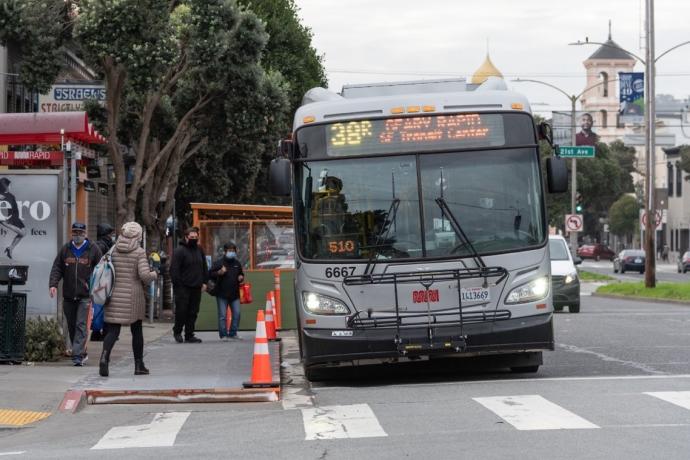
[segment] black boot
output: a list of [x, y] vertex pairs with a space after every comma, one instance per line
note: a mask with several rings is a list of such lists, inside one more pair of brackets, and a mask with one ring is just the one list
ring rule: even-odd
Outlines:
[[147, 375], [150, 373], [148, 369], [144, 366], [144, 364], [143, 360], [135, 360], [135, 368], [134, 375]]
[[104, 349], [102, 352], [99, 363], [99, 374], [104, 377], [107, 377], [109, 374], [109, 370], [108, 368], [110, 355], [110, 351]]

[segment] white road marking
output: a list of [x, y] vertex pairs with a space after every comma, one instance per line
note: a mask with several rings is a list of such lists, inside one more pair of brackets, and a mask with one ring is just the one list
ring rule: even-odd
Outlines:
[[630, 367], [652, 374], [657, 374], [662, 375], [668, 373], [657, 370], [646, 364], [627, 360], [622, 360], [600, 353], [573, 345], [562, 344], [558, 344], [559, 347], [571, 352], [577, 353], [588, 354], [592, 355], [606, 362], [611, 362]]
[[6, 452], [0, 453], [0, 456], [20, 455], [26, 453], [26, 451], [15, 451], [11, 452]]
[[377, 437], [383, 437], [387, 436], [368, 404], [356, 404], [352, 405], [323, 406], [310, 409], [301, 409], [306, 436], [305, 440], [314, 440], [348, 438]]
[[472, 398], [519, 430], [544, 430], [567, 429], [592, 429], [600, 427], [555, 404], [538, 395], [523, 395], [521, 396], [507, 396]]
[[301, 408], [310, 408], [314, 406], [313, 394], [303, 394], [308, 391], [307, 389], [298, 387], [284, 387], [282, 397], [283, 410], [289, 410]]
[[669, 392], [646, 392], [645, 394], [658, 398], [671, 403], [678, 406], [690, 410], [690, 391], [674, 391]]
[[156, 414], [152, 422], [146, 425], [113, 427], [104, 435], [98, 443], [91, 448], [96, 450], [105, 449], [137, 448], [148, 447], [166, 447], [173, 446], [177, 435], [190, 414], [190, 412], [170, 412]]

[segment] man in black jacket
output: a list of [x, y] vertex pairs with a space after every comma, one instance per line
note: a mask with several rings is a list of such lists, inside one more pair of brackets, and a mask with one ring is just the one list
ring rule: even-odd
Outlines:
[[174, 251], [170, 271], [173, 284], [176, 308], [175, 313], [175, 323], [173, 329], [175, 340], [179, 343], [183, 342], [182, 332], [184, 328], [184, 341], [188, 343], [200, 343], [202, 339], [195, 337], [195, 323], [198, 315], [201, 297], [201, 293], [205, 290], [208, 279], [208, 270], [205, 256], [201, 247], [198, 247], [199, 229], [195, 227], [190, 227], [185, 232], [184, 242]]
[[107, 223], [97, 224], [97, 239], [96, 244], [99, 248], [101, 250], [102, 254], [106, 254], [115, 243], [115, 232], [113, 227]]
[[76, 221], [72, 226], [72, 240], [64, 245], [57, 254], [51, 270], [49, 284], [49, 293], [51, 298], [56, 296], [59, 282], [63, 279], [63, 309], [68, 325], [70, 340], [72, 347], [72, 358], [75, 366], [82, 366], [86, 359], [84, 352], [87, 333], [86, 327], [89, 304], [89, 285], [92, 272], [102, 256], [100, 249], [86, 238], [86, 225]]

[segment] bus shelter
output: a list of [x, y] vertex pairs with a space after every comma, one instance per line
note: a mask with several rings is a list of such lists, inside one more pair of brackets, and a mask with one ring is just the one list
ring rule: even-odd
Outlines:
[[[280, 281], [280, 296], [282, 329], [296, 328], [296, 317], [294, 309], [294, 280], [295, 246], [292, 212], [291, 206], [275, 206], [259, 205], [192, 203], [193, 223], [200, 231], [200, 243], [206, 255], [209, 266], [214, 261], [223, 256], [223, 244], [231, 242], [238, 246], [238, 257], [244, 269], [246, 282], [251, 283], [253, 302], [242, 306], [240, 329], [254, 330], [257, 310], [265, 307], [267, 293], [274, 289], [277, 276]], [[203, 294], [197, 326], [199, 330], [217, 330], [217, 308], [215, 299], [207, 294]]]

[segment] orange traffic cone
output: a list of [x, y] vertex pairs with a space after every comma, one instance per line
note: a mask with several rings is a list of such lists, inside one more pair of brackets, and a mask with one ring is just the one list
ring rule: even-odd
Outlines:
[[263, 310], [258, 310], [257, 315], [257, 323], [255, 340], [251, 378], [250, 382], [244, 382], [243, 385], [246, 388], [256, 388], [279, 387], [279, 382], [273, 382], [268, 344], [266, 333], [265, 319]]
[[267, 294], [267, 297], [265, 311], [266, 334], [269, 341], [277, 341], [275, 324], [274, 315], [274, 311], [272, 303], [270, 299]]

